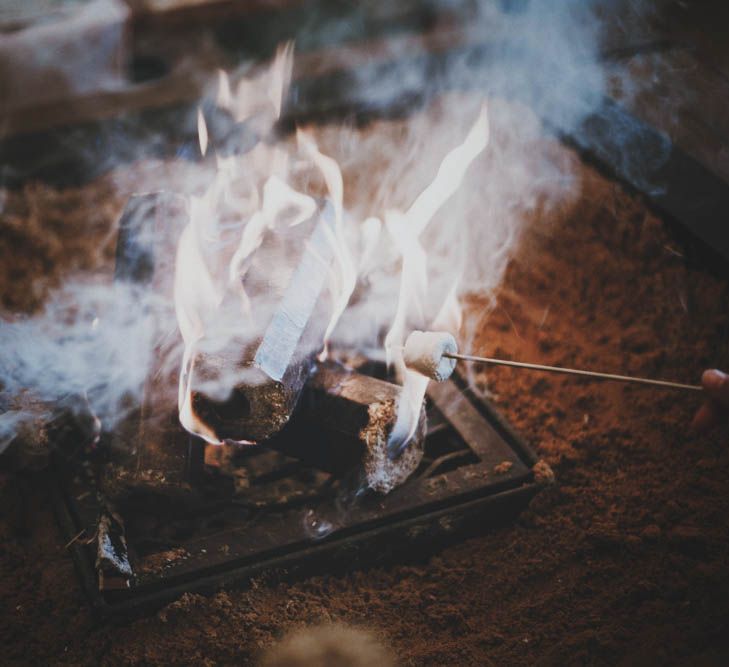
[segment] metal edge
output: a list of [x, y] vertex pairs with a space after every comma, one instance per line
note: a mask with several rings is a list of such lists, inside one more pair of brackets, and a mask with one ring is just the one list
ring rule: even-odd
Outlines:
[[[163, 607], [186, 593], [210, 594], [225, 588], [247, 588], [255, 577], [268, 574], [281, 581], [291, 581], [325, 573], [342, 573], [355, 568], [365, 568], [392, 562], [424, 558], [457, 541], [508, 525], [525, 508], [540, 489], [540, 484], [527, 482], [517, 487], [475, 498], [410, 518], [388, 523], [341, 537], [333, 536], [307, 548], [261, 561], [236, 566], [234, 561], [223, 571], [146, 593], [138, 594], [118, 602], [106, 599], [96, 586], [96, 581], [87, 552], [79, 545], [71, 546], [74, 564], [81, 579], [83, 590], [91, 604], [93, 613], [102, 621], [131, 617]], [[74, 523], [64, 495], [57, 489], [59, 497], [57, 516], [63, 532], [76, 534]]]

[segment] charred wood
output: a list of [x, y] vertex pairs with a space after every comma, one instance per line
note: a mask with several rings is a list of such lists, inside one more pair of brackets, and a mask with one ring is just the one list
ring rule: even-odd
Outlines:
[[[192, 404], [195, 415], [222, 440], [260, 442], [271, 438], [287, 424], [295, 408], [302, 390], [312, 368], [315, 354], [320, 351], [331, 312], [327, 287], [334, 260], [332, 209], [326, 204], [308, 226], [309, 236], [300, 236], [307, 229], [302, 225], [298, 238], [288, 230], [285, 245], [272, 235], [263, 242], [245, 276], [244, 286], [252, 295], [256, 332], [250, 341], [235, 336], [218, 351], [201, 351], [195, 357]], [[299, 257], [294, 269], [288, 273], [285, 285], [280, 286], [280, 277], [272, 274], [286, 269], [285, 263], [291, 261], [291, 246], [299, 246]]]
[[367, 486], [377, 492], [388, 493], [405, 481], [419, 465], [423, 455], [423, 447], [426, 431], [426, 413], [423, 405], [413, 436], [398, 458], [392, 459], [387, 455], [387, 444], [396, 420], [401, 393], [401, 386], [356, 372], [334, 363], [322, 363], [317, 365], [305, 388], [295, 421], [272, 445], [279, 450], [329, 472], [340, 474], [355, 469], [360, 471]]

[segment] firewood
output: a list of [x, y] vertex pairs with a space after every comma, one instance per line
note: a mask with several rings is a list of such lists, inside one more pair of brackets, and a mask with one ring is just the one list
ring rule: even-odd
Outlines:
[[[315, 217], [310, 235], [297, 241], [303, 247], [296, 266], [283, 289], [272, 287], [272, 275], [287, 258], [279, 255], [291, 252], [292, 239], [287, 239], [288, 249], [261, 247], [244, 281], [245, 287], [263, 294], [263, 302], [276, 299], [273, 309], [267, 302], [268, 316], [258, 310], [253, 313], [258, 334], [251, 343], [234, 338], [226, 343], [220, 351], [198, 353], [195, 359], [192, 404], [196, 417], [206, 424], [220, 440], [261, 442], [274, 436], [288, 422], [311, 370], [315, 354], [321, 350], [331, 311], [328, 292], [325, 288], [331, 273], [334, 254], [331, 208], [327, 204]], [[218, 386], [232, 376], [238, 381], [230, 388]], [[222, 394], [222, 401], [204, 387], [215, 385], [217, 394]], [[271, 246], [280, 246], [281, 239], [270, 239]]]
[[338, 364], [329, 362], [318, 364], [307, 384], [294, 420], [289, 428], [271, 444], [274, 448], [336, 475], [356, 468], [361, 472], [367, 486], [377, 492], [388, 493], [405, 481], [418, 466], [422, 458], [426, 427], [426, 412], [423, 404], [414, 434], [397, 458], [391, 459], [387, 452], [388, 439], [395, 424], [402, 389], [398, 385], [353, 371]]
[[128, 552], [123, 521], [118, 515], [106, 508], [101, 514], [97, 526], [97, 550], [96, 567], [99, 577], [99, 590], [110, 590], [128, 588], [129, 582], [133, 576], [133, 571], [129, 561]]

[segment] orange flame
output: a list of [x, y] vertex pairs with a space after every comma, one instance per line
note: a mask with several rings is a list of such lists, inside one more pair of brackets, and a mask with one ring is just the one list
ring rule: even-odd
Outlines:
[[[251, 317], [250, 304], [243, 285], [249, 259], [259, 245], [266, 230], [274, 228], [288, 212], [288, 225], [295, 225], [310, 217], [316, 209], [316, 203], [311, 197], [297, 192], [277, 176], [276, 172], [285, 172], [287, 160], [278, 149], [268, 150], [264, 147], [254, 159], [270, 164], [272, 173], [263, 185], [261, 196], [255, 187], [242, 196], [234, 192], [233, 183], [248, 171], [238, 158], [217, 156], [217, 170], [214, 179], [202, 196], [189, 198], [189, 221], [178, 242], [175, 267], [174, 295], [176, 315], [184, 346], [178, 391], [178, 405], [180, 420], [184, 428], [211, 443], [219, 444], [217, 437], [195, 414], [192, 408], [192, 389], [195, 372], [195, 357], [198, 345], [214, 328], [220, 326], [220, 311], [228, 293], [237, 294], [241, 324]], [[242, 81], [233, 97], [227, 75], [219, 71], [217, 103], [232, 111], [237, 118], [244, 119], [261, 99], [260, 95], [246, 96], [254, 88], [265, 91], [264, 97], [269, 103], [269, 122], [273, 122], [280, 114], [291, 71], [293, 47], [288, 43], [280, 47], [269, 71], [253, 82]], [[253, 207], [254, 213], [242, 221], [238, 212], [232, 228], [240, 234], [236, 248], [225, 263], [226, 236], [231, 232], [223, 218], [227, 209], [238, 211]], [[198, 108], [197, 119], [199, 144], [203, 156], [207, 153], [209, 142], [208, 131], [202, 111]]]
[[335, 303], [332, 315], [325, 332], [324, 339], [324, 349], [320, 356], [320, 360], [326, 359], [328, 342], [333, 331], [348, 303], [356, 284], [356, 270], [345, 237], [343, 225], [343, 181], [340, 167], [335, 160], [321, 153], [312, 137], [303, 131], [298, 129], [297, 134], [298, 144], [322, 174], [334, 208], [335, 219], [334, 234], [328, 239], [334, 248], [339, 270], [339, 276], [335, 283]]
[[197, 113], [197, 120], [198, 136], [201, 153], [204, 157], [207, 153], [208, 143], [208, 129], [201, 108], [198, 108]]
[[[303, 157], [306, 168], [316, 168], [324, 182], [333, 213], [333, 225], [323, 228], [336, 260], [330, 271], [328, 285], [333, 297], [332, 313], [324, 334], [322, 358], [327, 355], [327, 345], [356, 287], [358, 275], [368, 274], [383, 259], [377, 255], [385, 232], [390, 237], [401, 263], [396, 310], [384, 343], [388, 363], [394, 365], [403, 381], [403, 391], [396, 424], [391, 439], [404, 444], [415, 431], [428, 379], [405, 368], [402, 356], [403, 341], [412, 325], [457, 331], [461, 325], [457, 275], [432, 322], [425, 321], [434, 304], [428, 302], [428, 259], [421, 238], [435, 215], [461, 185], [468, 167], [489, 143], [488, 111], [484, 105], [463, 142], [444, 157], [434, 178], [406, 211], [387, 210], [382, 218], [370, 216], [358, 225], [344, 211], [344, 181], [338, 162], [321, 152], [311, 133], [297, 130], [298, 154], [263, 142], [243, 155], [215, 156], [217, 168], [212, 182], [202, 196], [190, 198], [190, 220], [178, 242], [175, 277], [175, 307], [184, 345], [178, 400], [181, 424], [189, 431], [212, 443], [219, 442], [213, 432], [196, 417], [191, 405], [196, 351], [206, 337], [221, 327], [221, 319], [243, 329], [255, 316], [244, 282], [255, 255], [268, 231], [283, 232], [312, 218], [319, 207], [315, 199], [293, 187], [291, 178], [301, 171]], [[269, 129], [280, 116], [292, 69], [293, 44], [281, 45], [268, 71], [237, 83], [234, 94], [226, 73], [218, 72], [217, 105], [230, 111], [236, 120], [268, 124]], [[202, 111], [198, 110], [198, 136], [203, 156], [209, 149], [208, 131]], [[221, 318], [221, 309], [237, 308], [233, 320]], [[353, 239], [361, 251], [356, 262], [349, 246]]]
[[453, 287], [434, 322], [424, 322], [425, 295], [428, 289], [427, 268], [427, 254], [421, 244], [420, 237], [436, 213], [461, 185], [467, 169], [473, 161], [488, 145], [489, 131], [487, 107], [483, 105], [477, 119], [462, 144], [450, 151], [443, 160], [433, 181], [416, 199], [407, 212], [389, 211], [386, 215], [386, 226], [402, 257], [402, 271], [397, 309], [394, 321], [385, 339], [385, 345], [388, 364], [394, 364], [403, 380], [403, 390], [396, 423], [390, 439], [403, 444], [414, 435], [428, 380], [421, 375], [406, 368], [403, 358], [402, 347], [404, 343], [408, 321], [412, 319], [422, 328], [453, 326], [460, 323], [460, 310], [456, 299], [457, 284]]

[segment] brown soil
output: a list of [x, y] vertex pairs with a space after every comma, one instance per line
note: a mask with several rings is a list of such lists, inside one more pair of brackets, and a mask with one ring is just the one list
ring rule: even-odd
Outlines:
[[[29, 475], [5, 474], [0, 486], [0, 573], [2, 662], [52, 664], [250, 664], [288, 629], [331, 620], [368, 628], [394, 649], [400, 663], [414, 665], [609, 664], [728, 664], [729, 655], [729, 452], [726, 429], [705, 438], [692, 435], [686, 427], [699, 399], [693, 395], [504, 369], [489, 371], [488, 388], [502, 411], [558, 476], [512, 527], [453, 546], [426, 560], [350, 573], [342, 577], [316, 577], [291, 585], [259, 580], [251, 590], [222, 592], [209, 598], [187, 594], [152, 617], [117, 626], [99, 626], [90, 615], [54, 521], [45, 484]], [[659, 219], [621, 189], [588, 168], [581, 169], [584, 196], [574, 208], [553, 213], [551, 222], [530, 228], [506, 276], [495, 307], [484, 318], [481, 351], [554, 364], [592, 367], [694, 382], [704, 367], [729, 364], [727, 285], [700, 269], [687, 266], [681, 248]], [[24, 297], [13, 290], [25, 264], [3, 262], [2, 303], [36, 308], [41, 291]], [[55, 252], [51, 247], [38, 257], [30, 240], [26, 255], [41, 263]], [[474, 297], [470, 312], [477, 313], [488, 302]], [[93, 237], [97, 252], [107, 237], [103, 231]], [[13, 244], [15, 254], [26, 253], [26, 246]]]

